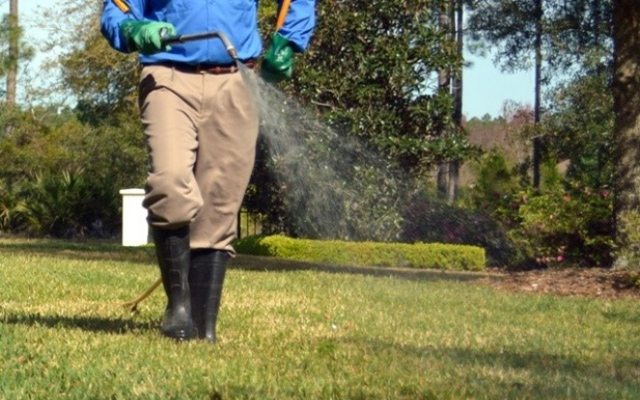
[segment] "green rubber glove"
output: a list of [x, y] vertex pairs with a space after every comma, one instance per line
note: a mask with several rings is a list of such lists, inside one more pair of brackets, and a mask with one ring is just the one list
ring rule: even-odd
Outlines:
[[261, 70], [261, 74], [266, 81], [275, 83], [292, 78], [293, 69], [294, 55], [293, 46], [291, 42], [283, 36], [276, 32], [272, 37], [271, 44], [263, 60]]
[[151, 54], [163, 51], [169, 51], [172, 47], [163, 45], [162, 40], [161, 33], [164, 29], [167, 36], [176, 36], [176, 30], [174, 26], [169, 23], [149, 21], [144, 21], [126, 20], [120, 26], [120, 30], [122, 35], [127, 42], [128, 46], [131, 50], [137, 50], [143, 54]]

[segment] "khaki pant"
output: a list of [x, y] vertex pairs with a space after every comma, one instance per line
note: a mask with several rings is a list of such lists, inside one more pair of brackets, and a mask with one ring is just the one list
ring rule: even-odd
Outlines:
[[240, 73], [215, 75], [206, 73], [192, 73], [182, 72], [167, 66], [144, 66], [140, 86], [140, 110], [150, 157], [150, 173], [147, 180], [144, 205], [148, 210], [148, 222], [153, 226], [169, 230], [190, 224], [191, 234], [191, 248], [206, 248], [224, 250], [234, 253], [231, 243], [236, 234], [237, 216], [253, 168], [258, 130], [258, 116]]

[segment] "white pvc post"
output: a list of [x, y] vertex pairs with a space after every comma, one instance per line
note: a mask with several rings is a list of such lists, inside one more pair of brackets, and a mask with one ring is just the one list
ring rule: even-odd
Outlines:
[[124, 189], [119, 192], [123, 198], [122, 233], [122, 246], [140, 246], [148, 243], [149, 229], [148, 224], [146, 219], [147, 215], [147, 211], [142, 205], [145, 193], [144, 189]]

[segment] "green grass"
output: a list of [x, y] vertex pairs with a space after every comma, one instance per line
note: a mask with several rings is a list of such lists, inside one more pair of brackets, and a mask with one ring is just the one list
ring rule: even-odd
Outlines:
[[199, 342], [175, 343], [158, 335], [164, 304], [162, 290], [156, 291], [133, 315], [119, 305], [147, 288], [158, 276], [150, 248], [124, 249], [116, 245], [0, 240], [0, 399], [636, 399], [640, 398], [640, 311], [634, 301], [609, 301], [502, 293], [468, 283], [444, 281], [419, 281], [310, 271], [258, 272], [235, 268], [229, 271], [219, 328], [220, 342], [217, 346]]

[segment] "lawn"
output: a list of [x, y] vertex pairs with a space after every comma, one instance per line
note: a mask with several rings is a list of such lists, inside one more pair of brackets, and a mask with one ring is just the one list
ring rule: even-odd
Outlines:
[[0, 242], [0, 399], [474, 399], [640, 399], [640, 307], [631, 300], [610, 301], [500, 292], [474, 283], [439, 280], [417, 280], [312, 271], [254, 271], [237, 266], [229, 270], [219, 325], [219, 345], [200, 342], [176, 343], [162, 337], [158, 332], [164, 305], [163, 291], [158, 290], [132, 314], [120, 305], [146, 289], [158, 276], [150, 248], [125, 249], [116, 245], [4, 240]]

